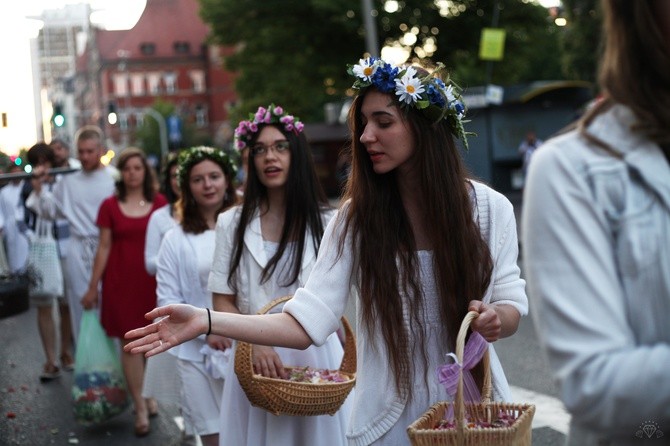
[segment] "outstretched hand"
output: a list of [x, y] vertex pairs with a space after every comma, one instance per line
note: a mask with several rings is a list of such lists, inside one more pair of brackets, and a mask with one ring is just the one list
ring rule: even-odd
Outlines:
[[144, 353], [148, 357], [158, 354], [207, 332], [208, 326], [208, 318], [206, 309], [184, 304], [175, 304], [156, 308], [145, 315], [148, 320], [160, 319], [150, 325], [127, 332], [124, 337], [128, 339], [139, 338], [123, 346], [125, 351], [135, 354]]

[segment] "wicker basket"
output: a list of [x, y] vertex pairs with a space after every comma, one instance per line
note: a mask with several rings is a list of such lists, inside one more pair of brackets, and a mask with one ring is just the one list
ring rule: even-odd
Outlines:
[[[356, 364], [356, 348], [354, 335], [348, 321], [343, 316], [342, 321], [346, 335], [343, 358], [339, 370], [340, 374], [347, 376], [349, 380], [339, 383], [305, 383], [265, 377], [253, 372], [252, 355], [252, 345], [244, 342], [238, 342], [235, 357], [234, 369], [240, 384], [251, 404], [264, 409], [276, 415], [312, 416], [317, 415], [334, 415], [339, 409], [355, 384]], [[261, 309], [257, 314], [265, 314], [273, 307], [289, 300], [293, 296], [286, 296], [274, 300]]]
[[[535, 410], [535, 405], [495, 402], [491, 402], [492, 387], [489, 354], [487, 349], [482, 360], [485, 368], [484, 384], [481, 403], [463, 403], [463, 382], [461, 373], [454, 402], [440, 402], [433, 405], [417, 420], [410, 425], [407, 430], [412, 445], [417, 446], [431, 445], [468, 446], [490, 445], [501, 446], [531, 446], [532, 438], [532, 420]], [[465, 425], [464, 419], [465, 413], [474, 420], [491, 422], [500, 411], [515, 416], [515, 422], [510, 427], [470, 428]], [[479, 313], [469, 311], [462, 324], [456, 341], [456, 354], [459, 362], [462, 364], [465, 339], [470, 323]], [[457, 427], [453, 429], [435, 429], [436, 425], [443, 419], [448, 408], [452, 403]]]

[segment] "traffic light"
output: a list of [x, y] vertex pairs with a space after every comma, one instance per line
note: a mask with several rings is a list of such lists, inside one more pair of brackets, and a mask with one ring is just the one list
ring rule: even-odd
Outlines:
[[65, 123], [65, 117], [63, 113], [62, 106], [60, 103], [55, 103], [57, 104], [54, 104], [52, 120], [53, 124], [57, 127], [63, 127]]
[[118, 121], [118, 117], [116, 111], [116, 105], [114, 101], [109, 101], [108, 106], [108, 112], [107, 119], [109, 124], [111, 125], [115, 125]]

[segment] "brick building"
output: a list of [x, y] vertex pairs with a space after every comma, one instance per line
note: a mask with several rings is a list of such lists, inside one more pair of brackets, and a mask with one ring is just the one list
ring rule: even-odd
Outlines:
[[[209, 29], [199, 16], [199, 4], [197, 0], [147, 0], [145, 9], [133, 29], [112, 31], [93, 29], [87, 41], [86, 49], [78, 59], [74, 101], [82, 112], [79, 124], [92, 123], [104, 128], [110, 147], [117, 150], [134, 143], [132, 136], [136, 128], [142, 124], [148, 109], [158, 101], [174, 104], [181, 125], [187, 125], [202, 137], [209, 137], [217, 144], [223, 144], [232, 138], [232, 126], [228, 121], [228, 109], [235, 102], [234, 75], [222, 69], [222, 58], [234, 50], [211, 45], [207, 41]], [[177, 130], [171, 117], [166, 120], [167, 136], [172, 147], [179, 145]], [[106, 118], [111, 107], [117, 113], [118, 121], [112, 126]]]

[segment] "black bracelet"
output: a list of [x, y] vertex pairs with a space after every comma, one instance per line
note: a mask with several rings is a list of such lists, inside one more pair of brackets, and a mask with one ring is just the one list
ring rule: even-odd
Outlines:
[[211, 316], [210, 309], [208, 308], [206, 308], [208, 316], [208, 332], [207, 330], [206, 336], [209, 336], [211, 333], [212, 327], [211, 320]]

